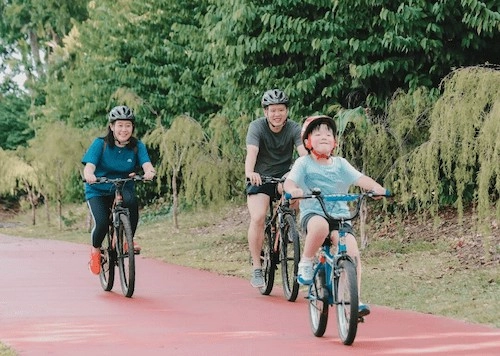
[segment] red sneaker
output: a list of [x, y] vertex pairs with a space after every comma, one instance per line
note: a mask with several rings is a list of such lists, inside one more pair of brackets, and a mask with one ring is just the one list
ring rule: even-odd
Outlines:
[[97, 275], [100, 273], [101, 263], [101, 255], [100, 251], [98, 252], [91, 252], [91, 258], [89, 262], [89, 268], [92, 273], [96, 275]]

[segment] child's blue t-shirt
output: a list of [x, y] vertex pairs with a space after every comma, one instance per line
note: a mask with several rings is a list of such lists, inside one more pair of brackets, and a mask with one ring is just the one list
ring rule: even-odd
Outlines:
[[[312, 188], [320, 188], [323, 195], [336, 194], [345, 194], [349, 192], [350, 186], [354, 184], [363, 174], [357, 170], [345, 159], [341, 157], [332, 157], [331, 164], [325, 165], [318, 164], [310, 155], [300, 157], [296, 160], [287, 178], [293, 181], [303, 190], [304, 194], [311, 194]], [[325, 215], [317, 199], [304, 199], [300, 201], [300, 213], [302, 218], [311, 213], [323, 216]], [[326, 202], [329, 214], [337, 217], [348, 216], [350, 212], [348, 207], [347, 202]]]
[[[133, 149], [126, 147], [120, 147], [107, 145], [104, 147], [104, 138], [96, 138], [90, 146], [82, 159], [82, 164], [90, 163], [94, 164], [96, 168], [94, 173], [96, 177], [119, 178], [124, 178], [128, 177], [130, 173], [134, 172], [136, 167], [142, 165], [150, 160], [146, 147], [143, 142], [138, 140], [137, 145], [137, 152]], [[85, 199], [87, 200], [96, 196], [102, 196], [113, 195], [115, 190], [114, 185], [110, 183], [90, 184], [85, 183]], [[134, 181], [129, 181], [124, 185], [124, 189], [134, 190]]]

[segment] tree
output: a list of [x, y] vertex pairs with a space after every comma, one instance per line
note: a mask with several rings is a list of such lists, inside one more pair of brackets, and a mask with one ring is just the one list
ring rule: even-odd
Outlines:
[[0, 194], [7, 194], [14, 195], [19, 191], [25, 191], [27, 194], [27, 198], [30, 204], [32, 213], [32, 224], [35, 225], [36, 221], [36, 207], [38, 203], [38, 198], [39, 180], [34, 168], [24, 160], [19, 152], [5, 151], [0, 148]]
[[292, 106], [295, 115], [304, 116], [314, 112], [325, 112], [328, 106], [336, 103], [348, 108], [370, 106], [377, 110], [376, 114], [382, 113], [388, 101], [397, 90], [414, 91], [421, 87], [435, 88], [453, 67], [481, 64], [486, 62], [497, 63], [500, 59], [500, 27], [498, 1], [443, 1], [434, 3], [423, 0], [400, 2], [377, 0], [329, 1], [324, 0], [298, 2], [289, 0], [267, 3], [248, 0], [226, 1], [216, 0], [208, 9], [204, 24], [208, 38], [205, 48], [213, 68], [204, 85], [204, 93], [221, 104], [228, 103], [222, 110], [230, 117], [238, 117], [242, 112], [248, 114], [254, 112], [261, 92], [271, 87], [279, 87], [286, 91], [294, 102]]
[[18, 91], [17, 93], [7, 92], [3, 95], [0, 94], [0, 145], [3, 149], [14, 150], [18, 147], [26, 145], [28, 140], [33, 137], [33, 131], [30, 126], [28, 112], [30, 105], [30, 100], [28, 96]]
[[[201, 30], [194, 14], [204, 11], [204, 2], [194, 1], [165, 2], [156, 0], [152, 2], [123, 0], [115, 1], [92, 2], [89, 8], [89, 20], [75, 26], [71, 32], [63, 41], [64, 45], [57, 48], [50, 60], [54, 65], [50, 74], [55, 80], [48, 85], [48, 106], [54, 115], [79, 127], [89, 127], [99, 125], [96, 118], [102, 118], [117, 101], [114, 93], [121, 91], [133, 92], [138, 99], [136, 108], [139, 136], [153, 128], [159, 116], [164, 124], [169, 126], [173, 118], [183, 113], [197, 116], [202, 120], [214, 111], [214, 106], [207, 103], [201, 95], [202, 69], [194, 63], [195, 53], [199, 51], [202, 41], [198, 34]], [[103, 38], [106, 44], [102, 46]]]
[[491, 208], [496, 206], [496, 218], [500, 218], [500, 210], [497, 203], [500, 193], [500, 148], [498, 137], [500, 130], [499, 112], [500, 102], [500, 71], [490, 68], [472, 67], [454, 71], [443, 82], [443, 93], [434, 106], [429, 116], [430, 122], [430, 138], [408, 154], [399, 156], [393, 169], [389, 175], [404, 204], [415, 204], [417, 208], [436, 213], [439, 207], [445, 205], [454, 205], [461, 215], [464, 209], [464, 205], [472, 202], [478, 205], [478, 212], [483, 219], [491, 215]]
[[183, 177], [189, 177], [189, 170], [195, 167], [199, 162], [192, 161], [195, 155], [191, 154], [192, 151], [197, 152], [201, 152], [199, 147], [203, 141], [203, 131], [200, 124], [193, 119], [187, 116], [180, 116], [174, 120], [169, 130], [160, 125], [147, 136], [143, 141], [159, 149], [161, 160], [157, 169], [158, 179], [163, 176], [168, 178], [171, 185], [173, 204], [173, 217], [175, 228], [179, 227], [177, 218], [179, 206], [180, 187], [178, 185], [182, 180]]
[[40, 190], [43, 194], [46, 207], [48, 208], [49, 201], [56, 201], [59, 221], [59, 228], [62, 228], [62, 204], [66, 196], [67, 186], [74, 174], [81, 166], [80, 159], [83, 155], [84, 151], [87, 146], [88, 139], [78, 130], [60, 121], [58, 122], [47, 123], [38, 130], [37, 135], [31, 142], [26, 154], [27, 159], [34, 168], [39, 181]]

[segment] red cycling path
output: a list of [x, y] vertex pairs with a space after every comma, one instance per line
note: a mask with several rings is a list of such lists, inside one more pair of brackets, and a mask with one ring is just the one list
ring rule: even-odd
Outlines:
[[472, 352], [482, 355], [500, 355], [500, 329], [419, 313], [395, 310], [387, 307], [372, 306], [372, 313], [358, 329], [356, 340], [352, 346], [343, 346], [337, 336], [335, 313], [332, 308], [325, 336], [321, 338], [314, 337], [310, 331], [307, 304], [302, 293], [294, 304], [283, 299], [281, 288], [276, 286], [271, 296], [263, 296], [250, 286], [247, 280], [178, 266], [139, 256], [136, 265], [136, 286], [133, 298], [125, 298], [121, 293], [118, 280], [112, 292], [103, 292], [96, 276], [91, 275], [87, 268], [89, 246], [59, 241], [13, 237], [0, 234], [1, 255], [0, 262], [0, 341], [14, 349], [18, 355], [213, 355], [322, 355], [326, 353], [338, 355], [468, 355]]

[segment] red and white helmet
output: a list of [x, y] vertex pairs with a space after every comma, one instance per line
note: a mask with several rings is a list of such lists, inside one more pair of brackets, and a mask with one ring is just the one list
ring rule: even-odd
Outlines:
[[307, 139], [314, 128], [322, 124], [327, 124], [332, 130], [336, 137], [337, 131], [335, 121], [331, 117], [324, 115], [317, 115], [315, 116], [309, 116], [304, 120], [301, 132], [301, 136], [303, 144], [306, 149], [311, 150], [310, 139], [307, 144], [305, 141]]

